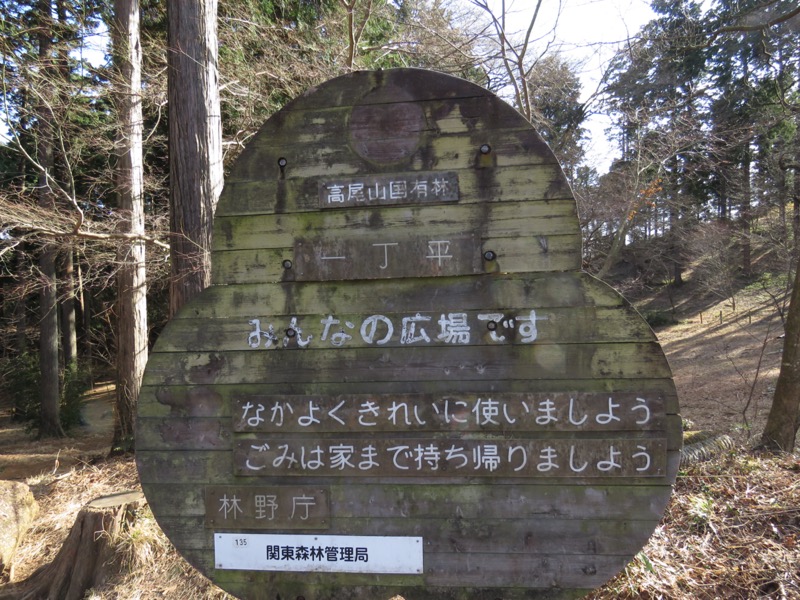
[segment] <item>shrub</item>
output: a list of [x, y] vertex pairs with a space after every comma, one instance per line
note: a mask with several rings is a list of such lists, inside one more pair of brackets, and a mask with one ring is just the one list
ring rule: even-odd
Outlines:
[[653, 328], [676, 324], [676, 320], [671, 313], [664, 311], [653, 311], [645, 314], [644, 317], [648, 324]]
[[[37, 428], [40, 421], [40, 374], [38, 354], [26, 353], [9, 359], [6, 364], [1, 393], [12, 402], [13, 409], [12, 418], [16, 421], [27, 422], [32, 430]], [[87, 369], [81, 369], [74, 362], [62, 372], [61, 385], [60, 420], [63, 428], [67, 430], [81, 423], [81, 405], [83, 396], [91, 387], [91, 378]]]
[[64, 370], [61, 392], [60, 420], [63, 427], [66, 431], [76, 425], [82, 424], [81, 407], [83, 397], [87, 391], [91, 390], [91, 378], [87, 369], [78, 367], [77, 363], [72, 363]]
[[13, 408], [12, 417], [14, 421], [28, 422], [39, 418], [39, 387], [40, 373], [38, 357], [36, 354], [26, 353], [13, 357], [6, 363], [4, 382], [2, 386], [2, 394], [11, 401]]

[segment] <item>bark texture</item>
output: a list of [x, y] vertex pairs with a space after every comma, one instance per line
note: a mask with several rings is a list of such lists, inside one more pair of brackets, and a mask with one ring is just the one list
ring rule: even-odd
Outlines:
[[23, 582], [5, 587], [0, 592], [0, 599], [31, 600], [79, 600], [85, 597], [88, 590], [102, 585], [119, 570], [119, 561], [115, 554], [115, 539], [135, 520], [135, 511], [144, 504], [144, 496], [139, 492], [126, 492], [96, 499], [88, 504], [79, 512], [67, 538], [53, 561], [39, 569]]
[[168, 74], [171, 235], [171, 268], [170, 315], [175, 314], [178, 309], [210, 284], [210, 249], [213, 215], [223, 183], [220, 106], [218, 86], [217, 51], [217, 0], [188, 1], [170, 0], [167, 4], [168, 28]]
[[771, 407], [761, 441], [762, 446], [773, 450], [790, 452], [794, 449], [797, 432], [800, 427], [800, 267], [796, 272], [786, 323], [784, 345], [780, 370]]
[[[39, 435], [46, 437], [59, 437], [64, 435], [59, 416], [60, 406], [59, 363], [58, 351], [59, 339], [56, 270], [57, 251], [54, 246], [45, 244], [39, 259], [40, 280], [40, 394], [41, 406]], [[55, 210], [55, 203], [49, 180], [54, 167], [54, 141], [52, 125], [54, 119], [51, 107], [47, 100], [47, 93], [52, 90], [41, 89], [42, 99], [37, 108], [39, 121], [37, 127], [37, 156], [40, 173], [38, 179], [38, 201], [40, 206], [49, 210]], [[40, 25], [38, 54], [44, 72], [53, 75], [52, 50], [52, 31], [51, 8], [49, 0], [40, 0], [38, 4]]]
[[[120, 227], [123, 232], [144, 236], [143, 173], [141, 84], [140, 0], [115, 0], [114, 60], [118, 77], [117, 109], [121, 121], [117, 144], [120, 159], [117, 170], [118, 202], [121, 216]], [[147, 317], [145, 251], [144, 240], [121, 243], [118, 253], [119, 271], [117, 276], [118, 298], [117, 343], [117, 373], [115, 425], [112, 453], [124, 453], [133, 450], [136, 406], [148, 354], [148, 332]]]

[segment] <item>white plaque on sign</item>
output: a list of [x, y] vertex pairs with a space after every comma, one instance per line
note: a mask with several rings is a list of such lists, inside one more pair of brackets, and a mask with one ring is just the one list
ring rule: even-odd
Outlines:
[[418, 574], [423, 573], [423, 546], [421, 537], [306, 535], [286, 535], [231, 533], [216, 533], [215, 538], [215, 569], [271, 571]]

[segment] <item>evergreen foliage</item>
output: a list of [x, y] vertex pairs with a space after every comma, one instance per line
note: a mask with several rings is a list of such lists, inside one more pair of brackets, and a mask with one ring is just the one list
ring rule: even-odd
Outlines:
[[[41, 377], [39, 366], [39, 357], [33, 353], [25, 353], [5, 361], [3, 382], [0, 388], [0, 394], [13, 405], [12, 419], [24, 423], [32, 430], [38, 429], [40, 422], [40, 410], [39, 393]], [[61, 424], [65, 431], [82, 424], [81, 407], [85, 393], [91, 389], [91, 375], [86, 368], [80, 368], [73, 362], [62, 373], [60, 413]]]
[[[483, 3], [446, 0], [220, 0], [218, 18], [220, 83], [225, 160], [229, 165], [266, 118], [311, 86], [354, 69], [413, 67], [436, 69], [471, 80], [508, 97], [532, 121], [559, 158], [576, 194], [584, 233], [585, 268], [605, 278], [625, 263], [646, 284], [681, 283], [689, 264], [711, 294], [734, 298], [736, 291], [760, 275], [755, 255], [766, 254], [790, 282], [800, 232], [800, 30], [795, 0], [652, 0], [655, 17], [622, 47], [606, 74], [601, 104], [582, 98], [578, 68], [563, 56], [516, 39], [500, 39]], [[115, 272], [119, 215], [114, 178], [118, 121], [111, 54], [91, 61], [90, 42], [109, 38], [110, 4], [99, 0], [17, 0], [0, 3], [0, 69], [3, 75], [2, 109], [11, 140], [0, 148], [0, 271], [3, 306], [39, 307], [38, 292], [42, 282], [39, 260], [43, 247], [53, 252], [60, 266], [68, 255], [76, 257], [73, 275], [62, 265], [56, 270], [60, 305], [70, 299], [70, 279], [77, 291], [79, 363], [114, 363]], [[144, 167], [151, 343], [166, 320], [168, 198], [166, 12], [162, 0], [142, 0]], [[586, 116], [600, 109], [611, 116], [619, 150], [610, 172], [601, 176], [586, 161]], [[3, 311], [2, 331], [7, 366], [23, 350], [41, 320], [11, 309]], [[52, 154], [47, 180], [40, 168]], [[46, 189], [51, 195], [44, 204], [39, 193]], [[520, 59], [510, 69], [507, 57]]]

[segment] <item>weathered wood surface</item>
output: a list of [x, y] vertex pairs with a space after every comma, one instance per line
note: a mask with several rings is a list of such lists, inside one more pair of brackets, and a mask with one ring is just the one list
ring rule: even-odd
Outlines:
[[[290, 394], [298, 396], [319, 395], [330, 397], [355, 394], [374, 394], [374, 383], [370, 382], [338, 382], [315, 384], [308, 382], [208, 385], [147, 385], [141, 390], [146, 400], [138, 413], [141, 418], [172, 416], [177, 417], [231, 417], [234, 413], [233, 405], [242, 397], [261, 398], [286, 396]], [[603, 380], [603, 386], [597, 386], [597, 380], [526, 380], [505, 382], [504, 392], [523, 394], [533, 393], [550, 395], [553, 390], [561, 391], [568, 390], [573, 394], [596, 393], [602, 399], [602, 394], [633, 394], [661, 402], [662, 397], [665, 415], [675, 415], [678, 410], [678, 403], [670, 380], [660, 379], [609, 379]], [[388, 396], [411, 394], [425, 394], [442, 393], [437, 382], [392, 381], [383, 383], [381, 393]], [[454, 381], [448, 384], [447, 395], [471, 394], [475, 395], [494, 394], [498, 391], [495, 382]]]
[[[234, 476], [233, 457], [231, 451], [215, 451], [207, 449], [195, 450], [179, 450], [165, 457], [163, 449], [143, 451], [138, 462], [141, 468], [150, 472], [147, 476], [147, 483], [159, 485], [179, 480], [194, 484], [221, 483], [233, 485], [240, 485], [244, 479]], [[656, 481], [651, 477], [628, 477], [546, 478], [526, 478], [524, 483], [532, 485], [599, 486], [617, 485], [629, 489], [641, 486], [651, 488]], [[667, 469], [664, 479], [675, 479], [680, 461], [680, 451], [668, 449], [666, 457]], [[410, 484], [408, 477], [396, 476], [392, 477], [374, 477], [388, 484], [395, 485], [412, 485], [421, 481], [429, 482], [430, 478], [424, 477], [414, 478]], [[443, 485], [467, 480], [472, 486], [486, 478], [476, 476], [438, 477], [434, 480]], [[516, 477], [490, 479], [492, 485], [520, 485], [522, 478]], [[313, 481], [322, 485], [333, 485], [342, 482], [340, 477], [313, 476]], [[293, 485], [298, 485], [298, 478], [289, 476], [283, 476], [269, 479]], [[669, 491], [662, 488], [663, 502], [669, 497]], [[660, 504], [662, 499], [656, 497], [654, 501]], [[357, 493], [357, 488], [353, 487], [353, 493]], [[357, 481], [363, 478], [352, 478]]]
[[[549, 436], [561, 431], [662, 431], [665, 427], [664, 398], [657, 394], [643, 398], [641, 394], [529, 393], [493, 393], [487, 396], [451, 392], [443, 395], [431, 394], [393, 394], [390, 407], [374, 403], [374, 394], [307, 395], [263, 394], [242, 394], [231, 397], [232, 431], [238, 433], [271, 433], [286, 432], [341, 433], [368, 426], [372, 431], [391, 431], [397, 434], [413, 431], [434, 432], [537, 433]], [[402, 405], [413, 406], [414, 419], [409, 423], [390, 409]], [[308, 414], [312, 407], [317, 417], [316, 422], [308, 423]], [[481, 414], [481, 408], [493, 408], [493, 413], [488, 417]]]
[[[614, 521], [634, 522], [659, 520], [666, 505], [652, 500], [659, 497], [663, 486], [652, 482], [634, 487], [617, 485], [607, 479], [604, 484], [594, 486], [520, 483], [513, 485], [482, 484], [477, 482], [465, 487], [460, 483], [422, 483], [412, 486], [402, 486], [376, 482], [335, 483], [329, 486], [330, 501], [338, 507], [338, 517], [342, 519], [376, 519], [382, 517], [397, 519], [407, 518], [414, 511], [422, 518], [437, 520], [458, 518], [470, 521], [507, 519], [512, 514], [538, 523], [548, 521], [573, 521], [577, 524], [586, 521], [588, 516], [603, 506], [604, 522], [611, 528]], [[175, 518], [201, 518], [205, 515], [204, 488], [191, 482], [178, 483], [163, 481], [158, 486], [163, 492], [161, 516]], [[264, 485], [247, 481], [250, 486], [257, 487]], [[356, 486], [357, 493], [350, 492], [350, 486]]]
[[[669, 367], [651, 329], [629, 304], [608, 286], [581, 272], [580, 235], [574, 199], [557, 161], [540, 137], [515, 110], [471, 83], [423, 71], [397, 70], [347, 75], [308, 92], [271, 118], [236, 162], [217, 210], [212, 260], [214, 285], [182, 309], [165, 329], [151, 354], [139, 403], [136, 456], [142, 484], [158, 521], [181, 552], [219, 585], [243, 598], [263, 596], [371, 600], [397, 594], [416, 599], [572, 598], [605, 582], [635, 555], [658, 524], [680, 462], [681, 422]], [[422, 536], [425, 546], [423, 575], [265, 572], [217, 569], [214, 560], [214, 533], [327, 533], [344, 536]], [[387, 411], [405, 404], [409, 418], [391, 421]]]
[[[382, 520], [380, 527], [383, 534], [421, 536], [430, 540], [425, 549], [429, 552], [442, 555], [462, 553], [527, 555], [538, 554], [539, 549], [553, 545], [553, 540], [560, 540], [560, 552], [567, 556], [580, 556], [588, 553], [619, 555], [637, 552], [647, 541], [649, 534], [642, 529], [653, 522], [643, 524], [632, 519], [620, 523], [607, 521], [593, 521], [585, 519], [521, 519], [512, 521], [505, 517], [496, 518], [482, 517], [472, 521], [450, 517], [424, 519], [378, 515], [372, 518], [358, 518], [342, 520], [337, 526], [337, 532], [356, 535], [375, 527], [374, 519]], [[197, 527], [197, 519], [186, 519], [184, 533], [186, 537], [183, 545], [189, 548], [198, 541], [192, 530]], [[218, 530], [235, 528], [264, 530], [249, 521], [233, 524], [222, 525], [219, 518], [216, 523]], [[324, 533], [328, 528], [315, 523], [309, 529]], [[285, 522], [275, 530], [291, 529]]]
[[[548, 183], [559, 187], [558, 176], [563, 177], [552, 154], [537, 133], [529, 126], [525, 129], [511, 128], [477, 133], [466, 136], [462, 133], [440, 134], [433, 130], [419, 132], [419, 149], [405, 160], [385, 162], [389, 166], [383, 172], [426, 172], [434, 170], [476, 173], [475, 180], [491, 185], [492, 173], [481, 176], [480, 170], [506, 169], [523, 166], [537, 166], [540, 173], [548, 173], [547, 165], [553, 165], [557, 168], [549, 171], [555, 175]], [[374, 172], [376, 167], [355, 154], [345, 135], [340, 134], [347, 125], [346, 111], [325, 115], [328, 132], [313, 143], [291, 143], [279, 129], [272, 132], [276, 142], [269, 146], [250, 145], [242, 154], [235, 173], [229, 180], [236, 183], [259, 181], [267, 178], [279, 181], [295, 179], [313, 180], [317, 178], [329, 180], [356, 176], [361, 173]], [[518, 121], [518, 127], [524, 127], [525, 120], [512, 109], [507, 108]], [[273, 126], [270, 120], [261, 131], [267, 133]], [[487, 144], [491, 151], [484, 156], [480, 149]], [[279, 213], [285, 205], [278, 202], [273, 204]], [[225, 210], [235, 210], [239, 208], [235, 202]], [[333, 139], [331, 143], [325, 145], [324, 138]], [[264, 142], [271, 136], [265, 135]]]
[[[490, 178], [471, 171], [459, 171], [460, 204], [517, 202], [522, 201], [547, 207], [552, 202], [568, 201], [574, 203], [569, 187], [557, 164], [510, 167], [497, 172], [492, 171]], [[290, 214], [319, 210], [319, 186], [327, 184], [334, 179], [323, 177], [304, 179], [278, 179], [274, 181], [265, 180], [263, 176], [257, 179], [226, 182], [225, 193], [231, 200], [220, 205], [215, 217], [229, 218], [237, 216], [269, 214], [273, 213]], [[354, 174], [346, 174], [348, 180], [356, 178]], [[264, 170], [269, 171], [270, 165], [264, 165]], [[215, 239], [215, 249], [219, 247]], [[452, 205], [449, 201], [442, 204]]]
[[396, 352], [391, 348], [372, 347], [363, 349], [307, 350], [292, 352], [248, 350], [236, 352], [192, 352], [180, 355], [172, 353], [154, 353], [148, 364], [148, 384], [154, 379], [172, 384], [191, 384], [278, 383], [314, 379], [320, 383], [342, 381], [369, 381], [378, 382], [402, 380], [443, 382], [461, 380], [564, 379], [567, 369], [574, 380], [612, 378], [669, 377], [670, 373], [667, 364], [661, 361], [657, 344], [617, 343], [596, 346], [573, 344], [546, 344], [522, 346], [481, 346], [479, 353], [475, 347], [415, 347]]
[[376, 232], [375, 208], [358, 207], [346, 210], [306, 212], [302, 213], [216, 217], [217, 229], [222, 235], [215, 241], [219, 249], [247, 249], [292, 247], [301, 231], [314, 230], [333, 238], [346, 234], [356, 237], [378, 233], [386, 240], [398, 236], [407, 236], [414, 231], [408, 228], [425, 228], [420, 233], [437, 237], [450, 233], [479, 232], [484, 239], [515, 237], [531, 238], [540, 235], [575, 235], [576, 219], [573, 200], [546, 203], [516, 202], [498, 203], [487, 210], [485, 204], [465, 204], [431, 207], [382, 207], [380, 211], [380, 230]]
[[[377, 336], [370, 344], [360, 330], [369, 315], [352, 313], [278, 314], [236, 315], [233, 311], [229, 318], [210, 320], [202, 318], [177, 319], [170, 324], [168, 340], [161, 346], [161, 352], [218, 352], [247, 350], [280, 352], [284, 349], [283, 340], [292, 318], [296, 318], [305, 334], [314, 335], [305, 350], [333, 349], [339, 342], [349, 348], [361, 348], [374, 347]], [[553, 308], [535, 311], [537, 316], [537, 343], [590, 343], [604, 341], [611, 343], [653, 341], [651, 332], [637, 326], [640, 316], [634, 311], [591, 307], [576, 308]], [[403, 318], [418, 314], [431, 319], [424, 326], [433, 346], [445, 345], [446, 341], [437, 337], [442, 332], [437, 320], [453, 311], [446, 307], [438, 312], [414, 310], [403, 312], [385, 312], [379, 313], [391, 322], [394, 329], [388, 340], [380, 345], [384, 348], [400, 348], [404, 346], [400, 337]], [[520, 309], [467, 310], [463, 312], [472, 326], [467, 346], [496, 346], [505, 343], [492, 340], [489, 319], [479, 320], [478, 315], [489, 312], [503, 314], [501, 321], [530, 313], [531, 306], [527, 311]], [[271, 324], [279, 339], [268, 346], [264, 337], [257, 335], [257, 331], [266, 331]], [[330, 317], [336, 317], [325, 336], [325, 323]], [[336, 334], [347, 333], [346, 342], [337, 341]], [[259, 320], [258, 329], [252, 322], [255, 317]], [[507, 342], [510, 346], [514, 341], [509, 337]], [[500, 322], [499, 327], [501, 334], [504, 328]]]
[[[677, 414], [666, 417], [662, 415], [646, 427], [639, 427], [629, 421], [610, 430], [595, 423], [588, 427], [567, 429], [568, 425], [562, 425], [561, 429], [554, 427], [542, 427], [537, 431], [530, 432], [536, 425], [516, 427], [502, 423], [494, 428], [482, 426], [483, 431], [467, 430], [461, 431], [455, 426], [449, 428], [423, 425], [390, 427], [385, 423], [380, 423], [380, 427], [369, 428], [374, 433], [392, 433], [391, 440], [396, 441], [421, 439], [417, 437], [404, 437], [405, 432], [436, 432], [449, 434], [447, 439], [457, 441], [471, 433], [500, 434], [511, 440], [551, 440], [563, 443], [581, 439], [592, 439], [587, 435], [592, 431], [610, 441], [614, 433], [626, 433], [626, 439], [635, 440], [657, 439], [667, 433], [671, 436], [680, 431], [681, 422]], [[232, 436], [236, 431], [231, 419], [187, 417], [150, 418], [144, 423], [145, 429], [142, 434], [142, 444], [153, 450], [233, 450]], [[279, 431], [267, 432], [272, 439], [279, 439], [287, 434], [306, 433], [296, 422]], [[338, 432], [333, 432], [334, 438], [318, 432], [313, 432], [315, 441], [340, 440], [342, 435], [355, 430], [341, 425]], [[247, 441], [260, 439], [257, 433], [242, 439]], [[680, 450], [671, 439], [668, 450]]]
[[[189, 318], [222, 319], [241, 315], [256, 319], [259, 315], [281, 312], [299, 314], [337, 313], [352, 312], [354, 307], [379, 309], [386, 312], [429, 311], [441, 310], [444, 303], [449, 303], [449, 298], [457, 298], [461, 310], [484, 310], [490, 307], [500, 309], [567, 307], [578, 309], [597, 307], [618, 307], [626, 311], [634, 311], [624, 300], [606, 284], [583, 273], [536, 273], [525, 276], [512, 274], [492, 278], [477, 277], [437, 278], [433, 283], [399, 279], [390, 285], [360, 285], [355, 282], [322, 282], [291, 286], [276, 285], [240, 284], [234, 286], [212, 286], [188, 309], [176, 315], [175, 319]], [[421, 293], [426, 287], [423, 283], [436, 284], [431, 293]], [[638, 320], [639, 330], [649, 331], [649, 327]], [[650, 339], [655, 339], [651, 332]]]
[[[273, 248], [223, 251], [214, 253], [213, 285], [224, 285], [240, 283], [259, 283], [289, 281], [338, 281], [342, 279], [367, 279], [388, 277], [427, 277], [439, 275], [424, 266], [425, 255], [414, 255], [414, 263], [407, 265], [400, 271], [394, 270], [384, 273], [379, 266], [383, 261], [382, 250], [374, 248], [374, 244], [389, 242], [394, 238], [362, 238], [363, 252], [374, 251], [369, 258], [371, 266], [364, 264], [349, 270], [345, 269], [327, 274], [322, 270], [297, 275], [295, 270], [285, 267], [287, 260], [300, 265], [300, 259], [295, 248]], [[556, 235], [552, 236], [528, 236], [523, 239], [499, 238], [491, 239], [475, 245], [472, 255], [462, 256], [459, 265], [442, 272], [442, 276], [465, 275], [484, 273], [515, 273], [533, 270], [543, 272], [549, 271], [558, 272], [574, 269], [579, 266], [580, 240], [576, 235]], [[418, 251], [420, 245], [424, 248], [428, 240], [437, 236], [426, 236], [422, 239], [400, 241], [401, 246], [411, 245]], [[493, 252], [497, 258], [485, 261], [481, 259], [487, 251]], [[348, 257], [350, 262], [363, 259], [362, 255], [352, 254]], [[313, 240], [317, 245], [312, 251], [325, 246], [325, 240]], [[338, 254], [339, 246], [327, 250], [331, 255]], [[302, 240], [307, 246], [309, 241]]]

